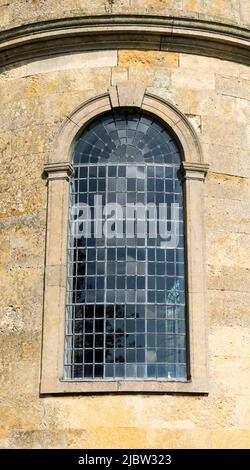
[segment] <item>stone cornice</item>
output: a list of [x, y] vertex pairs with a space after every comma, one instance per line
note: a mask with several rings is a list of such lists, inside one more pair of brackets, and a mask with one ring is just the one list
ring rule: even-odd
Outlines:
[[55, 162], [51, 163], [46, 163], [43, 171], [42, 178], [48, 181], [49, 180], [55, 180], [64, 179], [69, 180], [71, 176], [72, 176], [74, 172], [74, 168], [73, 167], [70, 163], [64, 162]]
[[144, 15], [100, 15], [54, 20], [29, 24], [0, 32], [0, 67], [20, 61], [43, 57], [49, 54], [60, 54], [68, 52], [102, 49], [124, 48], [128, 49], [135, 48], [184, 52], [220, 58], [250, 64], [250, 33], [249, 29], [229, 24], [195, 19]]
[[193, 162], [183, 161], [181, 167], [182, 176], [184, 180], [188, 180], [192, 179], [201, 180], [203, 181], [205, 178], [209, 169], [209, 164], [202, 162]]

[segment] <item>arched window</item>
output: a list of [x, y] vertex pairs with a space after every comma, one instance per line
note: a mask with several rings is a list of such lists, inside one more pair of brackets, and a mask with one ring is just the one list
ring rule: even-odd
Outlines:
[[71, 183], [70, 200], [70, 224], [68, 248], [67, 317], [66, 324], [65, 379], [90, 380], [160, 380], [187, 381], [185, 282], [185, 255], [182, 181], [180, 177], [181, 151], [173, 135], [161, 122], [142, 112], [121, 110], [107, 113], [95, 120], [81, 132], [76, 141], [73, 157], [74, 175]]
[[48, 195], [44, 289], [43, 334], [40, 394], [125, 392], [208, 393], [206, 326], [206, 280], [204, 210], [204, 181], [209, 167], [204, 161], [198, 136], [189, 121], [176, 107], [157, 96], [150, 94], [138, 83], [127, 82], [110, 87], [106, 93], [92, 98], [78, 106], [63, 122], [44, 167], [43, 177], [47, 179]]

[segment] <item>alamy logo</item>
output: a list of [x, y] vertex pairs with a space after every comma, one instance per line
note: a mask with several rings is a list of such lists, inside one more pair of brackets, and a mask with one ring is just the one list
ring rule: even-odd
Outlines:
[[73, 205], [71, 209], [71, 235], [75, 238], [79, 239], [83, 237], [88, 238], [105, 239], [111, 239], [116, 238], [120, 239], [147, 238], [156, 238], [159, 242], [158, 246], [165, 248], [177, 248], [179, 241], [179, 203], [174, 203], [170, 204], [160, 203], [157, 205], [153, 203], [144, 204], [140, 203], [129, 203], [122, 206], [117, 203], [110, 203], [103, 205], [102, 195], [95, 195], [93, 209], [87, 203], [78, 203]]

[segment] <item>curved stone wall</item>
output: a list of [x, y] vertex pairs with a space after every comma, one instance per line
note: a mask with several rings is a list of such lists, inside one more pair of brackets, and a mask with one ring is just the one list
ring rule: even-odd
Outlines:
[[86, 15], [125, 14], [135, 14], [142, 15], [147, 14], [161, 16], [181, 16], [191, 18], [196, 18], [244, 25], [249, 25], [250, 21], [250, 8], [248, 0], [140, 0], [63, 0], [59, 2], [52, 0], [21, 0], [7, 1], [0, 2], [1, 29], [6, 29], [24, 24], [60, 18], [76, 17]]
[[[0, 276], [2, 284], [0, 304], [1, 414], [0, 447], [55, 447], [82, 448], [105, 447], [156, 448], [200, 447], [216, 448], [249, 447], [250, 438], [249, 371], [249, 346], [250, 336], [249, 313], [250, 298], [249, 263], [250, 238], [249, 223], [250, 77], [250, 71], [246, 64], [182, 51], [142, 50], [131, 44], [128, 49], [117, 48], [89, 51], [66, 50], [55, 56], [34, 57], [3, 68], [0, 77], [0, 139], [1, 171], [0, 242], [2, 251]], [[201, 142], [205, 162], [211, 165], [205, 185], [206, 262], [207, 282], [208, 342], [210, 389], [208, 396], [163, 395], [110, 395], [39, 397], [44, 260], [46, 220], [47, 190], [41, 176], [44, 164], [47, 160], [62, 122], [79, 104], [95, 96], [106, 92], [110, 85], [126, 81], [138, 81], [146, 87], [147, 92], [163, 98], [178, 107], [194, 126]], [[113, 12], [142, 12], [141, 1], [79, 1], [64, 2], [31, 1], [5, 2], [0, 8], [3, 29], [34, 21], [85, 14], [104, 13], [112, 8]], [[248, 1], [152, 1], [144, 1], [143, 11], [152, 14], [175, 14], [195, 17], [203, 15], [243, 25], [249, 22]]]

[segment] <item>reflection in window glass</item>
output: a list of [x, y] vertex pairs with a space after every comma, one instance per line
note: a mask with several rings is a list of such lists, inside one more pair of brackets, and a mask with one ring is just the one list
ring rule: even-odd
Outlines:
[[[77, 213], [70, 211], [70, 223], [68, 253], [68, 294], [66, 329], [65, 372], [67, 378], [90, 380], [186, 380], [186, 322], [185, 299], [185, 265], [183, 217], [183, 192], [179, 172], [181, 158], [178, 146], [170, 132], [158, 122], [148, 116], [137, 113], [120, 112], [116, 114], [107, 114], [95, 121], [83, 131], [76, 144], [73, 159], [75, 172], [71, 187], [71, 208], [77, 204], [88, 204], [88, 237], [82, 236], [77, 238], [72, 235], [71, 228]], [[171, 224], [171, 204], [178, 204], [179, 228], [177, 246], [168, 246], [167, 239], [159, 234], [160, 222], [168, 220], [167, 230]], [[104, 226], [106, 218], [103, 212], [104, 205], [116, 203], [121, 207], [122, 215], [116, 213], [116, 217], [121, 219], [119, 236], [106, 237]], [[101, 235], [96, 237], [94, 221], [98, 195], [102, 203], [101, 222]], [[166, 204], [166, 212], [161, 216], [158, 209], [160, 204]], [[131, 205], [136, 205], [137, 217], [135, 225]], [[144, 207], [150, 207], [145, 221]], [[110, 230], [117, 226], [110, 222]], [[131, 237], [131, 226], [135, 232]]]

